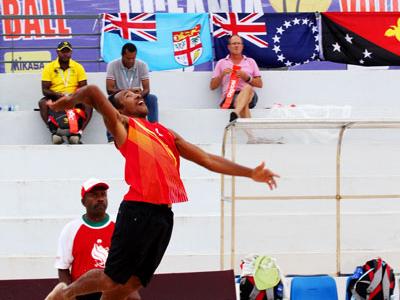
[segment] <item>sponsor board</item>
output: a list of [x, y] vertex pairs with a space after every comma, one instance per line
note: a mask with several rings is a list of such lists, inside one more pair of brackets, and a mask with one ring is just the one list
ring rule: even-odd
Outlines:
[[45, 63], [36, 61], [51, 61], [51, 53], [48, 51], [33, 51], [31, 52], [6, 52], [4, 55], [4, 61], [11, 61], [11, 63], [5, 63], [5, 73], [41, 73], [44, 67]]

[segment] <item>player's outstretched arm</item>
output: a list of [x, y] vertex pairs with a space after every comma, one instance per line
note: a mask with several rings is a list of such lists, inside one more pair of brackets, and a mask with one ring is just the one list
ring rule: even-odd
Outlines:
[[277, 187], [276, 178], [279, 178], [279, 175], [266, 168], [264, 162], [254, 168], [249, 168], [238, 164], [219, 156], [208, 153], [204, 151], [200, 148], [188, 142], [175, 133], [175, 143], [181, 156], [202, 166], [214, 172], [228, 175], [237, 176], [248, 177], [258, 182], [263, 182], [267, 184], [271, 190]]
[[68, 109], [72, 109], [77, 103], [83, 103], [93, 108], [103, 116], [104, 123], [108, 130], [114, 137], [115, 142], [119, 147], [125, 142], [127, 135], [127, 117], [122, 115], [116, 110], [98, 87], [94, 85], [88, 85], [79, 89], [77, 92], [70, 96], [65, 96], [59, 99], [55, 102], [50, 101], [46, 102], [50, 109], [57, 111]]

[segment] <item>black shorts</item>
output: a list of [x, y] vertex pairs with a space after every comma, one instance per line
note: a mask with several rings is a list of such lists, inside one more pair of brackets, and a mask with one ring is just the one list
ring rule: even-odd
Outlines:
[[[249, 108], [251, 109], [255, 107], [258, 101], [258, 96], [255, 91], [253, 97], [249, 104]], [[237, 97], [240, 92], [241, 91], [236, 91], [234, 95], [231, 103], [229, 108], [227, 109], [233, 109], [235, 108], [235, 104], [236, 100]], [[225, 99], [220, 103], [220, 107], [222, 107], [222, 106], [225, 101]]]
[[104, 271], [113, 281], [124, 285], [132, 275], [137, 276], [144, 287], [148, 284], [155, 271], [159, 265], [169, 243], [171, 237], [173, 226], [173, 212], [167, 205], [158, 205], [141, 202], [131, 201], [123, 201], [119, 209], [108, 257]]

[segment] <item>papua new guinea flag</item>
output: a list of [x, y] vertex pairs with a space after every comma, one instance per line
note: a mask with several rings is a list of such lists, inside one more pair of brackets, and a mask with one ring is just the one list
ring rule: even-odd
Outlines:
[[358, 13], [329, 13], [322, 13], [321, 19], [322, 27], [322, 55], [324, 60], [335, 62], [342, 63], [366, 66], [383, 66], [400, 65], [400, 12]]

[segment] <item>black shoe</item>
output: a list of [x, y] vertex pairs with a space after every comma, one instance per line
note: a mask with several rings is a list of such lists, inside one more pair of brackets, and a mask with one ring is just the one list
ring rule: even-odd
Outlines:
[[239, 117], [235, 112], [231, 112], [229, 122], [232, 122], [239, 118]]

